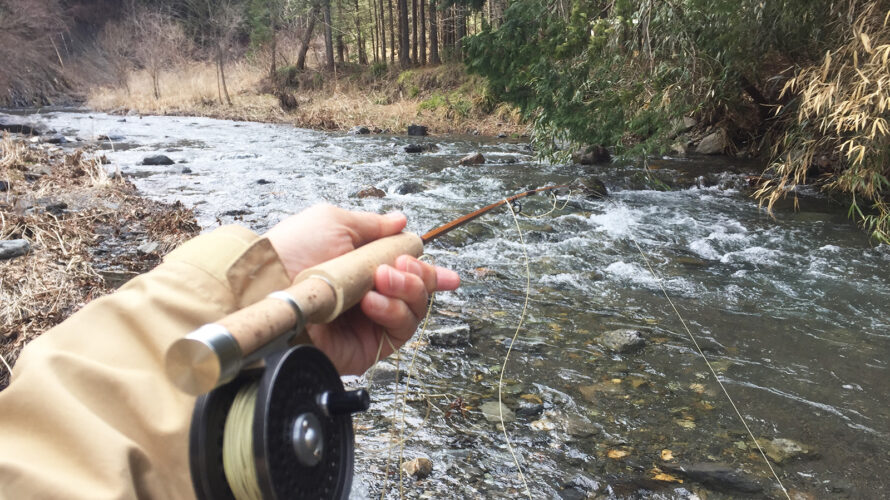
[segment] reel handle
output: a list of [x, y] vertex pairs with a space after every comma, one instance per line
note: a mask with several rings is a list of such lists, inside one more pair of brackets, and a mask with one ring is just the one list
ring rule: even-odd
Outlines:
[[364, 295], [373, 288], [374, 273], [380, 265], [393, 263], [398, 256], [406, 254], [419, 258], [423, 251], [423, 241], [414, 233], [404, 232], [399, 234], [376, 240], [346, 254], [303, 271], [295, 279], [293, 285], [258, 302], [228, 315], [214, 323], [205, 325], [173, 343], [166, 352], [166, 370], [169, 379], [184, 392], [194, 395], [204, 394], [218, 386], [233, 379], [251, 356], [290, 331], [303, 329], [307, 323], [328, 323], [359, 302]]

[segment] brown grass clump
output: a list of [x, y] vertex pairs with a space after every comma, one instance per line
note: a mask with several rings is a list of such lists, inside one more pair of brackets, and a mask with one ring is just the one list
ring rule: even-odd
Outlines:
[[[89, 301], [114, 289], [123, 280], [154, 267], [160, 260], [162, 254], [199, 231], [192, 212], [179, 205], [170, 206], [147, 200], [139, 196], [132, 184], [122, 179], [109, 177], [100, 158], [80, 150], [69, 154], [58, 148], [33, 145], [5, 135], [0, 142], [0, 179], [9, 183], [8, 191], [0, 193], [0, 239], [25, 239], [31, 244], [29, 255], [0, 262], [0, 354], [11, 365], [24, 345], [77, 310]], [[136, 246], [148, 241], [159, 242], [158, 248], [146, 254], [137, 251]], [[0, 389], [8, 384], [9, 371], [0, 364]]]
[[190, 115], [218, 118], [292, 124], [298, 127], [336, 131], [344, 131], [358, 125], [401, 133], [412, 123], [423, 124], [434, 134], [462, 134], [473, 130], [484, 135], [508, 134], [527, 135], [527, 127], [512, 108], [503, 105], [492, 110], [486, 110], [478, 82], [473, 82], [460, 67], [449, 65], [373, 75], [365, 68], [346, 68], [336, 76], [312, 70], [288, 76], [288, 69], [282, 69], [281, 73], [290, 86], [282, 90], [296, 97], [297, 107], [289, 112], [283, 111], [266, 78], [267, 68], [243, 60], [227, 66], [226, 80], [232, 95], [232, 106], [220, 104], [215, 67], [207, 63], [193, 62], [160, 74], [160, 99], [155, 99], [151, 77], [144, 71], [131, 73], [126, 87], [106, 87], [91, 89], [87, 103], [94, 109], [112, 112], [132, 111], [143, 114]]

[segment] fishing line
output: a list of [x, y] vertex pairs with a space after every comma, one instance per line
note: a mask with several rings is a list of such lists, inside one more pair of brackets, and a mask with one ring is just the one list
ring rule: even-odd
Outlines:
[[[731, 405], [735, 413], [747, 432], [750, 438], [760, 453], [766, 465], [787, 499], [791, 500], [790, 494], [774, 469], [764, 451], [758, 442], [731, 396], [707, 357], [676, 306], [667, 292], [663, 278], [656, 272], [651, 264], [649, 259], [632, 233], [629, 232], [628, 235], [641, 256], [649, 271], [659, 284], [659, 287], [679, 320], [698, 353], [705, 362], [710, 372]], [[610, 200], [615, 207], [619, 208], [618, 204], [612, 200]]]
[[522, 250], [526, 274], [526, 282], [525, 295], [522, 310], [520, 314], [519, 320], [501, 367], [498, 385], [498, 402], [499, 418], [507, 446], [518, 472], [518, 474], [524, 486], [526, 496], [531, 500], [532, 496], [520, 463], [517, 457], [506, 429], [503, 413], [502, 391], [504, 375], [509, 358], [523, 324], [526, 315], [530, 294], [530, 271], [529, 260], [522, 231], [520, 226], [518, 217], [511, 204], [507, 201], [506, 205], [509, 209], [517, 229]]
[[256, 468], [253, 457], [253, 423], [259, 383], [255, 382], [247, 385], [236, 394], [225, 423], [222, 446], [223, 456], [223, 466], [226, 479], [236, 500], [262, 500], [262, 495], [258, 482]]

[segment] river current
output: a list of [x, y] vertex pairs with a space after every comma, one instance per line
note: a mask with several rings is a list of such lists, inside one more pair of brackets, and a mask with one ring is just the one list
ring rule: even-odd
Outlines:
[[[806, 192], [799, 211], [781, 208], [771, 217], [750, 198], [745, 176], [752, 166], [713, 159], [652, 159], [647, 166], [620, 162], [598, 167], [537, 163], [525, 143], [468, 137], [355, 136], [317, 132], [285, 126], [184, 117], [124, 117], [84, 112], [49, 112], [40, 117], [68, 137], [106, 137], [101, 146], [110, 161], [148, 197], [193, 206], [205, 231], [235, 221], [261, 232], [289, 214], [319, 202], [375, 212], [400, 210], [409, 216], [409, 230], [422, 233], [467, 212], [528, 188], [599, 177], [611, 191], [607, 199], [594, 199], [575, 193], [554, 205], [546, 195], [523, 199], [519, 219], [524, 245], [509, 210], [501, 209], [428, 246], [428, 254], [436, 263], [459, 270], [464, 283], [457, 292], [437, 294], [426, 336], [403, 349], [398, 376], [392, 357], [370, 376], [346, 380], [352, 386], [370, 385], [373, 408], [356, 419], [356, 471], [352, 496], [427, 498], [516, 498], [524, 495], [523, 476], [534, 498], [686, 498], [785, 497], [662, 291], [662, 284], [757, 438], [798, 448], [790, 458], [775, 456], [773, 466], [785, 486], [803, 498], [881, 498], [890, 486], [890, 393], [886, 390], [890, 359], [890, 249], [875, 246], [846, 217], [843, 207]], [[486, 418], [483, 408], [497, 408], [497, 388], [504, 357], [513, 344], [501, 387], [506, 408], [518, 413], [505, 427], [524, 475], [520, 477], [499, 423]], [[646, 341], [641, 349], [621, 355], [603, 346], [598, 337], [613, 329], [636, 329]], [[427, 479], [400, 479], [395, 465], [401, 452], [405, 460], [428, 456], [434, 469]], [[524, 325], [512, 342], [525, 298], [527, 252], [531, 287]], [[142, 167], [143, 157], [163, 153], [181, 164]], [[458, 166], [459, 158], [478, 151], [486, 157], [484, 166]], [[436, 144], [435, 150], [413, 155], [402, 151], [408, 143]], [[386, 191], [383, 198], [358, 198], [353, 194], [370, 185]], [[663, 192], [640, 180], [654, 174], [674, 188]], [[408, 371], [411, 375], [407, 405], [400, 404]], [[403, 437], [403, 447], [389, 445], [394, 431]], [[677, 472], [677, 463], [698, 473]]]

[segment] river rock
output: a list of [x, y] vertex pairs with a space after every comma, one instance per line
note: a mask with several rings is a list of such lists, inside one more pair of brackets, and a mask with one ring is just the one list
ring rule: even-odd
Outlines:
[[164, 155], [154, 155], [143, 158], [142, 165], [154, 166], [167, 165], [171, 165], [175, 163], [172, 159]]
[[585, 418], [577, 416], [569, 416], [566, 422], [566, 431], [570, 436], [581, 439], [587, 438], [599, 434], [600, 429], [588, 420]]
[[424, 186], [418, 182], [410, 181], [400, 184], [396, 189], [396, 193], [402, 195], [415, 194], [424, 191]]
[[606, 332], [597, 338], [597, 342], [602, 346], [614, 352], [621, 353], [629, 353], [637, 350], [641, 348], [645, 345], [645, 339], [640, 331], [635, 329], [617, 329]]
[[766, 455], [774, 462], [780, 465], [789, 461], [799, 459], [809, 459], [816, 458], [817, 454], [813, 448], [798, 442], [784, 438], [778, 438], [771, 440], [763, 438], [756, 440]]
[[372, 197], [377, 198], [384, 198], [386, 193], [383, 190], [373, 186], [367, 186], [356, 193], [355, 196], [359, 198], [368, 198]]
[[63, 144], [68, 142], [67, 138], [63, 135], [58, 133], [53, 134], [42, 137], [41, 142], [52, 144]]
[[711, 489], [730, 494], [736, 494], [743, 493], [748, 494], [761, 492], [763, 488], [755, 479], [744, 472], [725, 464], [715, 463], [681, 464], [663, 463], [659, 467], [665, 471], [682, 476], [694, 482], [700, 483]]
[[41, 135], [49, 132], [45, 126], [31, 121], [24, 117], [0, 113], [0, 131], [4, 131], [26, 135]]
[[419, 457], [410, 461], [402, 463], [401, 470], [408, 475], [418, 479], [423, 479], [427, 477], [432, 473], [433, 467], [432, 461], [424, 457]]
[[573, 181], [570, 185], [570, 188], [580, 190], [583, 194], [589, 198], [602, 198], [608, 196], [608, 191], [603, 181], [596, 177], [589, 177], [584, 179], [578, 178]]
[[408, 136], [424, 136], [428, 135], [428, 130], [426, 126], [413, 124], [408, 126], [407, 131]]
[[7, 260], [26, 255], [30, 250], [30, 244], [25, 239], [15, 239], [13, 240], [4, 240], [0, 241], [0, 260]]
[[704, 137], [695, 149], [697, 154], [711, 155], [722, 154], [725, 150], [727, 146], [727, 139], [726, 132], [721, 129]]
[[428, 332], [429, 341], [433, 346], [442, 347], [460, 347], [468, 345], [470, 342], [471, 334], [469, 325], [465, 324], [452, 325], [444, 326]]
[[[483, 404], [480, 408], [486, 420], [490, 422], [499, 423], [501, 420], [499, 410], [499, 403], [496, 401], [491, 401]], [[515, 413], [504, 405], [502, 405], [503, 419], [505, 423], [513, 422], [515, 419]]]
[[149, 241], [144, 243], [137, 248], [137, 252], [144, 254], [151, 254], [156, 253], [160, 246], [159, 242], [153, 241]]
[[8, 181], [0, 181], [0, 192], [5, 192], [9, 190], [10, 185]]
[[256, 182], [256, 184], [261, 185], [265, 185], [270, 184], [273, 182], [266, 179], [258, 179]]
[[606, 163], [610, 161], [611, 157], [607, 149], [601, 145], [596, 145], [579, 148], [572, 155], [572, 162], [583, 165], [594, 165]]
[[497, 134], [497, 138], [507, 138], [508, 136], [509, 135], [503, 132], [502, 132]]
[[404, 151], [407, 153], [413, 153], [411, 154], [419, 153], [423, 152], [423, 149], [421, 145], [417, 144], [409, 144], [404, 147]]
[[348, 131], [348, 135], [365, 135], [370, 134], [370, 130], [368, 127], [362, 126], [356, 126], [354, 127]]
[[530, 399], [519, 398], [515, 412], [517, 416], [526, 417], [531, 417], [539, 415], [544, 412], [544, 406], [542, 402]]
[[192, 174], [192, 172], [191, 168], [187, 167], [184, 167], [181, 171], [182, 174]]
[[481, 153], [477, 152], [476, 153], [470, 154], [464, 157], [459, 161], [459, 165], [476, 165], [485, 164], [485, 158]]

